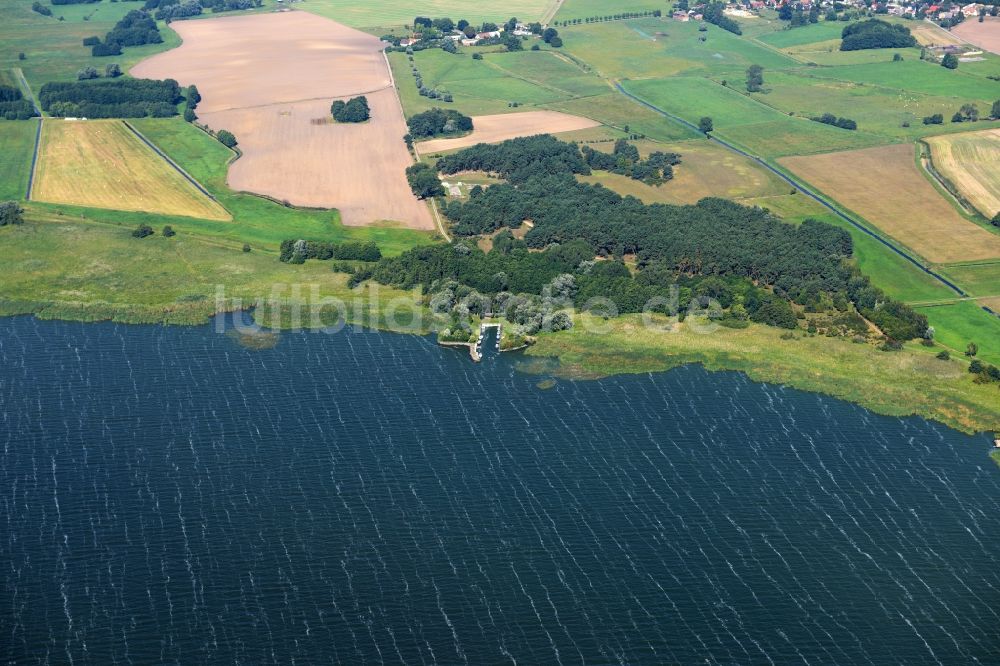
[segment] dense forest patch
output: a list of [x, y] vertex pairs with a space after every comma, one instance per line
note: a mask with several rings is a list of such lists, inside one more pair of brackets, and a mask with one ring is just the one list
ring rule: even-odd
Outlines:
[[177, 115], [177, 105], [182, 99], [181, 90], [177, 82], [171, 79], [161, 80], [119, 78], [121, 79], [74, 82], [52, 82], [44, 84], [38, 93], [42, 109], [54, 116], [97, 118], [120, 118], [165, 117]]

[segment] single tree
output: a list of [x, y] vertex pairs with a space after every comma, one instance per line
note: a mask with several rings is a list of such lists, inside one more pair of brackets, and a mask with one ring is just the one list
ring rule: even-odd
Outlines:
[[746, 71], [746, 87], [749, 92], [759, 92], [762, 90], [764, 81], [763, 74], [763, 67], [754, 63]]
[[941, 62], [941, 65], [946, 68], [954, 70], [958, 68], [959, 62], [957, 56], [951, 53], [947, 53], [943, 58]]
[[111, 63], [105, 66], [105, 77], [110, 78], [116, 78], [122, 75], [122, 71], [118, 63]]
[[992, 105], [990, 115], [991, 118], [995, 120], [1000, 119], [1000, 100], [996, 100]]
[[162, 235], [165, 237], [172, 237], [176, 235], [176, 233], [170, 225], [165, 225], [162, 231]]
[[992, 226], [1000, 227], [1000, 212], [996, 213], [998, 214], [995, 214], [991, 221]]
[[975, 342], [970, 342], [967, 346], [965, 354], [966, 356], [973, 357], [977, 355], [978, 351], [978, 346]]
[[713, 122], [711, 117], [702, 117], [699, 121], [699, 130], [706, 135], [713, 131]]

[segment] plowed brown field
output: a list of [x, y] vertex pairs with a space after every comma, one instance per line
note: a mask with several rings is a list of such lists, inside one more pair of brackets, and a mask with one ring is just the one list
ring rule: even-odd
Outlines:
[[[344, 224], [361, 225], [390, 219], [421, 230], [435, 228], [428, 207], [411, 194], [403, 171], [413, 162], [401, 138], [406, 132], [405, 122], [378, 39], [316, 15], [297, 11], [260, 15], [176, 22], [172, 26], [184, 40], [180, 47], [145, 60], [130, 71], [135, 77], [173, 78], [183, 85], [196, 84], [203, 99], [197, 110], [199, 120], [214, 129], [226, 129], [236, 134], [243, 156], [230, 167], [228, 182], [233, 189], [265, 194], [298, 205], [339, 209]], [[365, 93], [372, 109], [371, 121], [360, 124], [314, 123], [328, 118], [331, 101]]]

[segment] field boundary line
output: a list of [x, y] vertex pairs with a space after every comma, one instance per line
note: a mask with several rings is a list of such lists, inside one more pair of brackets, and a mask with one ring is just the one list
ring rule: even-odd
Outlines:
[[933, 146], [922, 137], [916, 141], [920, 149], [920, 153], [917, 158], [926, 176], [929, 176], [931, 180], [942, 188], [947, 194], [963, 211], [966, 215], [989, 222], [989, 218], [965, 197], [961, 193], [954, 183], [936, 168], [933, 157]]
[[216, 198], [216, 197], [211, 193], [181, 167], [137, 130], [133, 125], [123, 118], [122, 120], [123, 125], [128, 129], [147, 146], [151, 149], [191, 184], [200, 192], [216, 203], [225, 210], [227, 214], [231, 214]]
[[42, 115], [42, 111], [37, 102], [30, 85], [26, 79], [21, 68], [13, 68], [13, 70], [17, 75], [24, 92], [27, 92], [29, 98], [36, 113], [41, 117]]
[[[815, 192], [802, 181], [784, 172], [763, 159], [724, 140], [710, 135], [709, 140], [714, 141], [728, 149], [752, 160], [764, 167], [801, 192], [822, 205], [860, 231], [871, 237], [925, 273], [933, 277], [962, 297], [971, 297], [962, 288], [947, 278], [926, 266], [915, 257], [879, 234], [840, 210], [824, 197]], [[627, 91], [617, 80], [614, 85], [623, 94], [668, 118], [696, 130], [697, 126], [679, 117], [673, 115], [645, 100]], [[991, 315], [1000, 316], [988, 306], [980, 305], [982, 309]]]
[[31, 201], [31, 197], [36, 174], [40, 144], [41, 134], [42, 130], [43, 118], [39, 116], [35, 136], [34, 147], [31, 164], [28, 176], [28, 180], [25, 198], [26, 201]]

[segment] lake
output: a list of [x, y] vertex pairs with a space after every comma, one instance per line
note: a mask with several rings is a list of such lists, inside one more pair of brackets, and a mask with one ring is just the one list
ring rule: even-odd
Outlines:
[[550, 383], [519, 370], [519, 354], [494, 355], [474, 365], [464, 349], [442, 349], [426, 338], [364, 331], [284, 334], [272, 349], [249, 350], [209, 326], [189, 328], [46, 322], [22, 317], [0, 319], [0, 663], [212, 663], [603, 664], [720, 663], [894, 664], [1000, 662], [1000, 471], [986, 455], [991, 443], [917, 418], [885, 418], [841, 401], [688, 366], [661, 374]]

